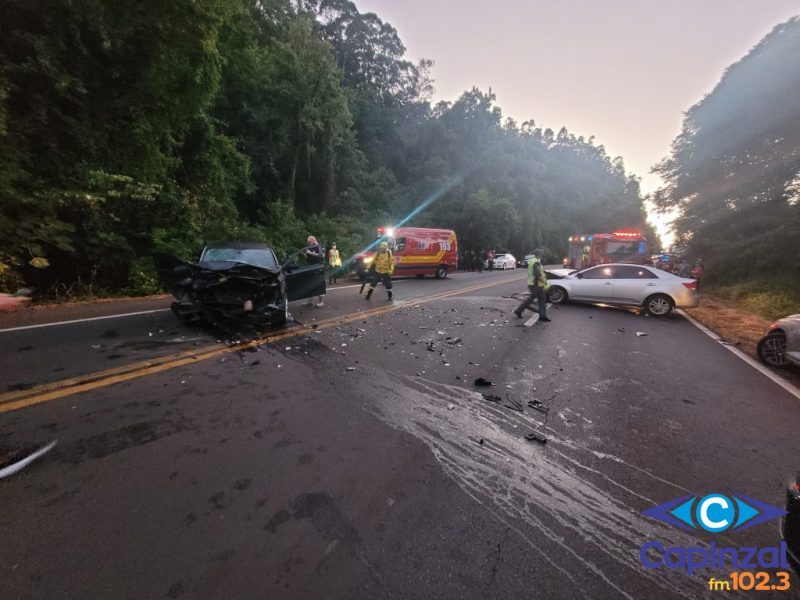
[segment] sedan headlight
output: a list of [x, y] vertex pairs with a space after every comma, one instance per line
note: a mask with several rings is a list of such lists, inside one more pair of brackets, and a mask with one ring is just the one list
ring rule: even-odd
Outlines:
[[373, 262], [373, 257], [367, 257], [363, 259], [363, 264], [367, 265]]

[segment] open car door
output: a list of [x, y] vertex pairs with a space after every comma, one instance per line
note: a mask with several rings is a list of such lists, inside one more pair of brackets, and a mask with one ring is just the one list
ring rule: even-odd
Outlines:
[[164, 288], [176, 297], [179, 297], [184, 288], [179, 284], [193, 275], [192, 268], [190, 264], [172, 255], [164, 253], [158, 253], [153, 255], [159, 277]]
[[289, 301], [298, 300], [326, 294], [326, 284], [323, 260], [310, 257], [305, 253], [317, 247], [308, 247], [301, 250], [287, 260], [283, 267], [286, 283], [287, 297]]

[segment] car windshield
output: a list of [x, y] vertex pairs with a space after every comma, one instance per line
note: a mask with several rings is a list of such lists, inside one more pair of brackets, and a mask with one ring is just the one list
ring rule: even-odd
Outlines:
[[268, 269], [277, 269], [277, 263], [274, 255], [271, 249], [267, 248], [250, 249], [230, 248], [207, 248], [201, 257], [201, 262], [233, 262], [246, 264], [257, 267]]

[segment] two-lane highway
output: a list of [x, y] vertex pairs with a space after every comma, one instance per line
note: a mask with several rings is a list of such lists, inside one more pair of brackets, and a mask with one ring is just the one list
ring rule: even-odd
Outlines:
[[[168, 312], [4, 332], [2, 361], [16, 360], [5, 397], [39, 400], [0, 414], [0, 443], [5, 451], [59, 441], [53, 451], [1, 484], [0, 596], [13, 598], [697, 598], [707, 593], [709, 573], [643, 568], [638, 552], [647, 539], [691, 547], [715, 540], [733, 545], [775, 545], [778, 531], [770, 524], [715, 538], [663, 525], [640, 514], [645, 509], [688, 494], [730, 490], [780, 506], [785, 484], [800, 464], [800, 402], [679, 316], [658, 320], [628, 311], [590, 306], [553, 307], [552, 322], [526, 327], [510, 313], [524, 289], [523, 272], [464, 274], [445, 280], [406, 280], [396, 283], [398, 303], [388, 304], [380, 287], [369, 304], [351, 287], [330, 291], [324, 309], [293, 307], [297, 328], [241, 345], [178, 324]], [[118, 379], [102, 374], [117, 360], [123, 372], [147, 361], [152, 364]], [[533, 430], [548, 438], [544, 445], [524, 439]], [[487, 389], [473, 386], [477, 376], [494, 383]], [[65, 378], [88, 381], [88, 388], [63, 382]]]
[[[116, 314], [109, 311], [110, 303], [54, 307], [60, 318], [53, 322], [45, 311], [38, 311], [39, 320], [30, 319], [30, 312], [21, 319], [26, 325], [17, 325], [5, 314], [0, 332], [0, 361], [4, 366], [0, 379], [0, 410], [4, 401], [32, 395], [38, 385], [67, 380], [71, 382], [81, 381], [91, 374], [111, 375], [127, 371], [131, 365], [141, 367], [228, 347], [236, 340], [285, 336], [286, 331], [266, 332], [263, 336], [253, 332], [221, 331], [183, 325], [171, 313], [169, 296], [155, 300], [126, 301]], [[368, 302], [358, 293], [360, 286], [350, 283], [329, 287], [324, 308], [308, 307], [299, 302], [289, 305], [295, 322], [289, 329], [292, 334], [321, 325], [326, 326], [365, 311], [375, 314], [397, 309], [412, 301], [445, 295], [476, 286], [490, 287], [501, 281], [522, 280], [522, 271], [480, 274], [460, 273], [443, 280], [413, 278], [397, 281], [397, 302], [387, 303], [382, 288], [378, 289], [373, 300]]]

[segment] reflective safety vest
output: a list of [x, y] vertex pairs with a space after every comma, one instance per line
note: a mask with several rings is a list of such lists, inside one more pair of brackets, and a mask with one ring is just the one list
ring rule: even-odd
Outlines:
[[[528, 261], [528, 285], [541, 287], [546, 291], [549, 287], [545, 273], [540, 260], [534, 257]], [[540, 267], [540, 274], [537, 281], [534, 273], [537, 263]]]
[[342, 264], [341, 258], [338, 249], [331, 249], [329, 255], [329, 262], [330, 266], [337, 267], [341, 266]]
[[375, 256], [372, 265], [374, 268], [375, 272], [382, 274], [392, 274], [395, 267], [395, 263], [393, 255], [391, 251], [381, 252], [380, 250]]

